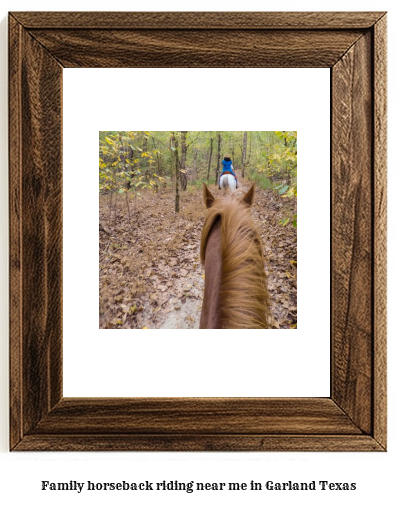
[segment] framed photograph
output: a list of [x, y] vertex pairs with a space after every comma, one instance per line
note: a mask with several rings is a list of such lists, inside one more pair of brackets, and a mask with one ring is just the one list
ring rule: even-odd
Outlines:
[[[386, 20], [386, 12], [349, 13], [246, 13], [153, 13], [15, 12], [9, 14], [10, 236], [10, 450], [21, 451], [386, 451]], [[331, 138], [331, 372], [329, 397], [202, 397], [63, 398], [63, 68], [118, 68], [156, 68], [330, 68]]]

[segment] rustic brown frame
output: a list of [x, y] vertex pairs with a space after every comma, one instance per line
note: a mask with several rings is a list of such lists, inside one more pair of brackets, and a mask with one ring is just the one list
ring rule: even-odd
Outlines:
[[[17, 12], [9, 14], [10, 132], [10, 444], [11, 450], [79, 450], [302, 451], [381, 451], [386, 449], [386, 17], [385, 13], [67, 13]], [[332, 309], [331, 398], [201, 398], [120, 398], [108, 399], [62, 398], [62, 67], [126, 67], [331, 67], [332, 135]]]

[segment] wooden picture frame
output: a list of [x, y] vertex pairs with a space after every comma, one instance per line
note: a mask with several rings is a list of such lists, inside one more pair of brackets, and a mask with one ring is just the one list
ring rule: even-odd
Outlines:
[[[118, 451], [122, 450], [159, 451], [385, 451], [386, 441], [386, 13], [249, 13], [152, 13], [16, 12], [9, 15], [10, 307], [10, 449], [17, 451]], [[332, 152], [331, 170], [331, 274], [331, 393], [330, 398], [62, 398], [62, 69], [66, 67], [327, 67], [331, 69]]]

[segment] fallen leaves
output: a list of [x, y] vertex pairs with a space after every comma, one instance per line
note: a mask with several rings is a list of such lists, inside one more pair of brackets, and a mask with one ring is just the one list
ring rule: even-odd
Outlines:
[[297, 229], [290, 224], [282, 222], [284, 217], [293, 213], [296, 201], [295, 199], [282, 199], [270, 190], [257, 190], [256, 195], [256, 203], [253, 209], [254, 220], [263, 239], [266, 270], [268, 277], [268, 287], [272, 316], [270, 324], [274, 329], [296, 328], [297, 318], [296, 309], [297, 305]]
[[[204, 210], [198, 205], [197, 194], [185, 193], [180, 213], [176, 215], [174, 211], [173, 193], [155, 194], [147, 192], [142, 194], [142, 203], [135, 215], [135, 225], [130, 229], [125, 227], [127, 217], [124, 209], [125, 201], [117, 200], [116, 211], [116, 221], [108, 227], [112, 235], [112, 241], [109, 246], [108, 234], [100, 233], [100, 328], [142, 328], [149, 321], [151, 329], [161, 327], [163, 323], [172, 312], [179, 311], [187, 301], [195, 302], [197, 311], [191, 306], [189, 311], [193, 320], [189, 319], [185, 327], [197, 327], [204, 285], [199, 258], [199, 249]], [[101, 222], [105, 222], [108, 212], [105, 202], [100, 202]], [[157, 212], [161, 209], [161, 215]]]

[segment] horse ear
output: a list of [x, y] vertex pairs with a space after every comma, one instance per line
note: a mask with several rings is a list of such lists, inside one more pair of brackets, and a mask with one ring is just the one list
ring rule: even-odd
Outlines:
[[248, 207], [251, 207], [253, 203], [254, 199], [255, 188], [255, 184], [253, 184], [246, 194], [244, 196], [242, 200]]
[[204, 202], [207, 208], [210, 208], [213, 204], [215, 200], [215, 198], [211, 193], [205, 183], [203, 183], [203, 192]]

